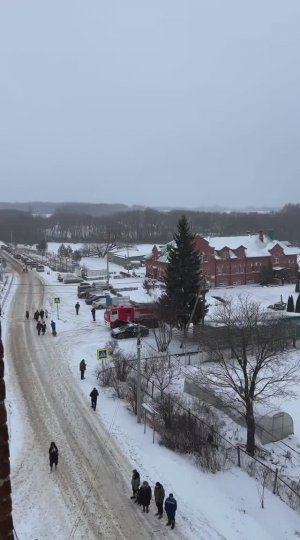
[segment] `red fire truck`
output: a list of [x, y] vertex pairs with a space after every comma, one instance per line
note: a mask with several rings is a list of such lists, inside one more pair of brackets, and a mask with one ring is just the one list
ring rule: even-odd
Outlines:
[[104, 314], [105, 325], [109, 326], [111, 329], [118, 327], [127, 322], [131, 322], [140, 323], [149, 326], [154, 326], [157, 320], [157, 307], [155, 303], [137, 303], [131, 300], [127, 305], [112, 306], [108, 306]]

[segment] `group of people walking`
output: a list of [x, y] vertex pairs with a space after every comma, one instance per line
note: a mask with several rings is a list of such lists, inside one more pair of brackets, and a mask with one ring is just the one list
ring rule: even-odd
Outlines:
[[[154, 489], [154, 498], [157, 509], [156, 515], [160, 520], [163, 516], [163, 510], [165, 510], [168, 520], [165, 526], [169, 526], [174, 530], [175, 524], [175, 518], [177, 507], [177, 502], [172, 493], [165, 499], [165, 491], [163, 486], [160, 482], [156, 482]], [[134, 468], [131, 482], [133, 495], [131, 497], [138, 505], [142, 506], [144, 512], [148, 513], [150, 504], [152, 497], [152, 489], [147, 481], [140, 482], [140, 473]]]
[[[40, 311], [38, 310], [36, 310], [33, 316], [37, 323], [38, 322], [40, 318], [42, 322], [44, 320], [44, 317], [47, 318], [48, 318], [48, 311], [46, 308], [45, 310], [41, 309]], [[26, 313], [26, 317], [28, 320], [29, 316], [29, 312], [27, 309]]]
[[46, 329], [46, 322], [44, 321], [38, 321], [36, 327], [38, 335], [40, 335], [42, 332], [42, 335], [45, 335]]
[[[46, 308], [45, 310], [41, 309], [40, 311], [36, 310], [33, 315], [33, 317], [36, 322], [36, 327], [38, 335], [45, 335], [47, 327], [45, 320], [46, 319], [48, 318], [48, 311]], [[52, 319], [50, 325], [51, 327], [52, 335], [56, 336], [56, 324]], [[26, 319], [28, 320], [30, 316], [30, 314], [29, 310], [26, 310], [25, 315]]]

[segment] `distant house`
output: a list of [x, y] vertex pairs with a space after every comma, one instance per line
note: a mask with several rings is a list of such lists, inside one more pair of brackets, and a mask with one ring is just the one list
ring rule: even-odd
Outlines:
[[144, 260], [147, 254], [148, 255], [151, 248], [147, 245], [139, 245], [135, 246], [131, 246], [115, 251], [110, 251], [108, 254], [109, 261], [113, 263], [121, 266], [128, 269], [133, 268], [138, 268], [144, 264]]
[[[290, 281], [294, 279], [297, 271], [297, 258], [300, 254], [300, 249], [292, 246], [289, 242], [273, 240], [262, 231], [257, 234], [251, 234], [239, 236], [221, 237], [203, 237], [197, 233], [195, 237], [195, 247], [201, 256], [203, 270], [212, 287], [225, 286], [232, 286], [257, 283], [261, 281], [261, 273], [264, 268], [272, 268], [274, 276]], [[157, 279], [162, 280], [167, 267], [169, 254], [174, 245], [174, 241], [161, 247], [154, 246], [151, 255], [145, 258], [146, 276]]]

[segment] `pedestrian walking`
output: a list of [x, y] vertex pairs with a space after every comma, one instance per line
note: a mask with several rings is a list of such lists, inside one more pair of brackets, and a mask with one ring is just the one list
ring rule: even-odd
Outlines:
[[49, 310], [45, 309], [45, 317], [48, 318], [48, 311]]
[[175, 516], [177, 508], [177, 502], [172, 493], [170, 493], [168, 498], [166, 499], [165, 504], [165, 509], [168, 519], [167, 526], [171, 525], [171, 529], [174, 529], [175, 525]]
[[37, 309], [34, 314], [34, 318], [37, 322], [39, 319], [39, 312]]
[[85, 373], [86, 367], [86, 363], [84, 359], [82, 359], [79, 366], [80, 371], [81, 375], [81, 380], [85, 379], [84, 375]]
[[50, 324], [51, 328], [53, 337], [54, 336], [56, 336], [56, 324], [52, 319]]
[[45, 335], [46, 329], [46, 324], [44, 321], [41, 323], [42, 329], [41, 327], [42, 335]]
[[39, 313], [40, 318], [43, 320], [44, 316], [44, 311], [42, 308]]
[[154, 490], [154, 494], [155, 502], [157, 507], [157, 511], [156, 515], [157, 515], [159, 519], [161, 519], [163, 515], [163, 506], [165, 495], [165, 493], [164, 488], [160, 482], [156, 482], [156, 484]]
[[75, 305], [76, 315], [80, 314], [79, 313], [80, 305], [78, 301]]
[[25, 314], [27, 321], [29, 318], [29, 312], [30, 311], [26, 310]]
[[42, 325], [40, 321], [38, 321], [36, 327], [38, 334], [39, 336], [40, 334], [42, 329]]
[[96, 320], [96, 309], [93, 307], [91, 310], [92, 315], [94, 323]]
[[131, 499], [136, 499], [138, 490], [140, 485], [140, 476], [139, 472], [135, 469], [134, 468], [131, 481], [133, 496], [132, 494]]
[[139, 503], [143, 508], [143, 512], [149, 513], [149, 507], [152, 495], [151, 487], [149, 485], [147, 481], [144, 481], [138, 492], [138, 497]]
[[98, 399], [99, 394], [98, 390], [94, 387], [91, 393], [90, 392], [91, 402], [91, 406], [94, 410], [95, 412], [96, 408], [97, 402], [97, 397]]
[[53, 442], [51, 442], [49, 450], [49, 456], [50, 468], [51, 472], [54, 464], [56, 469], [57, 468], [58, 462], [58, 449], [55, 443]]

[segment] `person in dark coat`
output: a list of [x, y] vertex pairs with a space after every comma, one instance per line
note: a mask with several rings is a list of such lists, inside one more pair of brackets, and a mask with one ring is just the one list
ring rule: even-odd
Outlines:
[[131, 499], [136, 499], [137, 494], [140, 484], [140, 476], [138, 471], [134, 469], [133, 471], [132, 478], [131, 482], [133, 495], [132, 494]]
[[96, 309], [93, 307], [91, 310], [92, 315], [94, 323], [96, 320]]
[[56, 324], [52, 319], [50, 325], [51, 326], [52, 334], [52, 335], [56, 336]]
[[52, 472], [52, 470], [54, 464], [56, 469], [57, 468], [58, 462], [58, 449], [55, 443], [53, 442], [51, 442], [49, 450], [49, 454], [50, 468]]
[[39, 313], [40, 318], [43, 320], [44, 316], [44, 311], [42, 308]]
[[25, 314], [26, 316], [27, 321], [29, 318], [29, 310], [26, 310]]
[[171, 525], [171, 529], [174, 529], [175, 525], [175, 516], [177, 508], [177, 502], [172, 493], [170, 493], [168, 498], [166, 499], [165, 504], [165, 509], [168, 519], [167, 526]]
[[39, 336], [40, 334], [42, 329], [42, 325], [40, 321], [38, 321], [36, 327], [38, 334]]
[[97, 397], [98, 399], [99, 394], [98, 390], [94, 387], [91, 393], [90, 392], [91, 402], [91, 406], [94, 410], [95, 412], [96, 408], [97, 402]]
[[81, 380], [85, 379], [84, 375], [86, 368], [86, 363], [84, 359], [82, 359], [79, 366], [81, 375]]
[[157, 511], [156, 515], [157, 515], [159, 519], [161, 519], [163, 514], [163, 505], [165, 496], [165, 492], [163, 487], [161, 483], [157, 481], [154, 490], [154, 494], [155, 502], [157, 507]]
[[39, 319], [39, 312], [37, 309], [34, 314], [34, 318], [37, 322]]
[[41, 324], [42, 335], [45, 335], [46, 329], [46, 323], [43, 321]]
[[76, 315], [80, 314], [79, 313], [80, 305], [78, 301], [75, 305]]
[[140, 504], [143, 508], [143, 512], [149, 513], [149, 507], [152, 495], [151, 487], [149, 485], [147, 481], [144, 481], [138, 492], [138, 504]]

